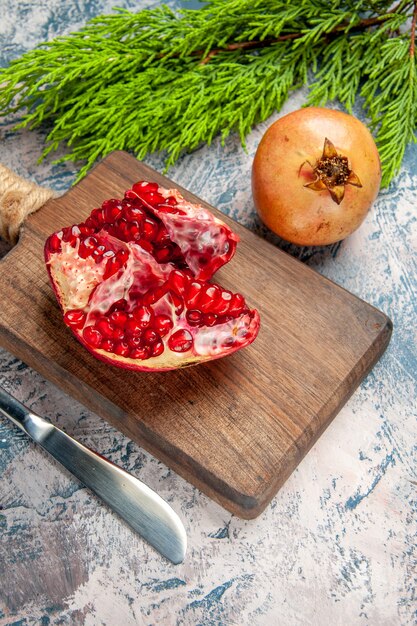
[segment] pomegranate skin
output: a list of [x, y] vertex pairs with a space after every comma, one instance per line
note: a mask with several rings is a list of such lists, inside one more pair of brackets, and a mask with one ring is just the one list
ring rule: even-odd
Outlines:
[[[293, 112], [281, 118], [269, 127], [261, 140], [254, 159], [252, 171], [252, 188], [254, 204], [262, 221], [274, 232], [285, 240], [300, 245], [326, 245], [342, 240], [359, 227], [378, 194], [381, 178], [381, 171], [379, 155], [371, 133], [357, 118], [339, 111], [315, 107], [310, 107]], [[322, 155], [326, 138], [331, 141], [339, 155], [347, 157], [350, 170], [356, 174], [362, 187], [346, 184], [344, 196], [339, 205], [332, 197], [328, 189], [316, 191], [304, 186], [316, 180], [314, 167]]]

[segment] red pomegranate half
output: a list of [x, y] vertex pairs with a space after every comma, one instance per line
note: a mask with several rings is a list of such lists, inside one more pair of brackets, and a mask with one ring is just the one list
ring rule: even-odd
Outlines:
[[64, 321], [81, 343], [99, 359], [124, 368], [139, 370], [169, 370], [225, 356], [251, 343], [259, 331], [259, 314], [248, 307], [242, 295], [234, 294], [218, 285], [208, 282], [212, 275], [233, 256], [238, 239], [228, 226], [203, 207], [186, 201], [177, 190], [160, 188], [156, 183], [139, 182], [126, 192], [123, 200], [107, 200], [82, 223], [52, 234], [45, 243], [45, 259], [52, 284], [64, 315]]

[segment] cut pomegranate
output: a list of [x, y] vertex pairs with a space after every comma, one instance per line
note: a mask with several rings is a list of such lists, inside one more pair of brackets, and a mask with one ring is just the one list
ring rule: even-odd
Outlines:
[[175, 190], [166, 190], [153, 183], [139, 182], [127, 191], [123, 200], [107, 200], [82, 223], [52, 234], [45, 243], [45, 257], [52, 284], [64, 313], [64, 321], [78, 339], [98, 358], [122, 367], [141, 370], [166, 370], [221, 357], [251, 343], [257, 335], [259, 324], [258, 312], [249, 309], [242, 295], [234, 294], [218, 285], [207, 281], [220, 266], [229, 261], [234, 253], [238, 237], [223, 223], [202, 207], [188, 202]]

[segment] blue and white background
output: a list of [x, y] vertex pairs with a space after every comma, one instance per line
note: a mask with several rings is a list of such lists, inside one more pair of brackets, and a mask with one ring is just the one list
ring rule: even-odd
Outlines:
[[[387, 352], [259, 519], [245, 522], [229, 514], [102, 420], [65, 395], [11, 355], [0, 349], [0, 384], [38, 412], [145, 481], [172, 504], [184, 520], [190, 542], [186, 561], [176, 568], [163, 559], [18, 430], [0, 418], [0, 626], [58, 625], [171, 626], [363, 625], [384, 626], [417, 624], [416, 478], [416, 350], [417, 144], [408, 149], [401, 173], [388, 189], [382, 191], [361, 229], [341, 244], [320, 250], [292, 248], [290, 252], [336, 282], [386, 312], [394, 321], [394, 334]], [[265, 235], [254, 213], [250, 187], [251, 162], [262, 134], [273, 120], [303, 104], [306, 92], [295, 92], [282, 111], [252, 131], [245, 154], [236, 138], [230, 137], [222, 149], [218, 141], [180, 160], [168, 176], [249, 227]], [[114, 4], [136, 10], [150, 3], [121, 0], [0, 0], [0, 62], [1, 66], [40, 42], [81, 27], [91, 16], [110, 11]], [[44, 141], [42, 132], [11, 133], [12, 119], [0, 120], [1, 162], [19, 174], [64, 193], [76, 177], [73, 164], [52, 166], [53, 157], [37, 166]], [[159, 156], [150, 156], [145, 162], [162, 171], [163, 163]], [[7, 246], [0, 244], [1, 255], [7, 253]]]

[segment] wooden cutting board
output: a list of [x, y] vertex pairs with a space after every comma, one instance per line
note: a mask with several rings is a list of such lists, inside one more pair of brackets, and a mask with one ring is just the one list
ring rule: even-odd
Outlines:
[[91, 210], [109, 197], [118, 197], [138, 179], [155, 181], [166, 187], [175, 186], [191, 201], [200, 202], [219, 216], [218, 211], [124, 152], [116, 152], [107, 157], [82, 181], [63, 196], [50, 201], [26, 221], [18, 244], [0, 263], [2, 302], [0, 314], [0, 344], [126, 434], [226, 508], [240, 517], [253, 518], [259, 515], [382, 354], [389, 341], [392, 325], [385, 315], [225, 216], [220, 216], [242, 237], [235, 258], [216, 274], [216, 280], [227, 288], [240, 291], [261, 314], [261, 329], [257, 340], [249, 347], [227, 358], [179, 371], [152, 374], [126, 371], [98, 361], [76, 341], [64, 325], [46, 273], [43, 258], [43, 242], [51, 232], [85, 219]]

